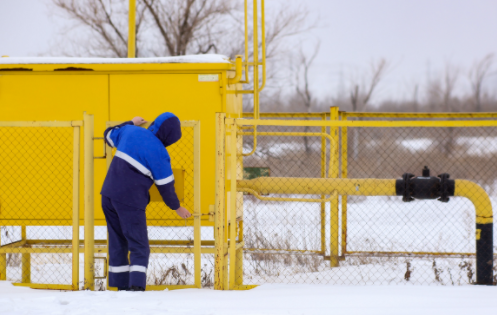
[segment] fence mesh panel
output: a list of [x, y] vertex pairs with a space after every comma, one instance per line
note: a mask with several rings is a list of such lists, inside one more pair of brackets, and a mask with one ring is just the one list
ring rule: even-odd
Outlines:
[[[340, 197], [338, 211], [332, 211], [330, 219], [330, 201], [322, 208], [321, 202], [264, 201], [245, 193], [237, 202], [244, 210], [244, 259], [243, 266], [244, 282], [249, 284], [282, 283], [367, 284], [411, 284], [460, 285], [474, 283], [476, 279], [475, 254], [475, 208], [467, 198], [451, 197], [448, 203], [431, 200], [417, 200], [408, 203], [402, 202], [402, 196], [348, 196], [346, 211]], [[472, 181], [484, 188], [495, 207], [497, 198], [497, 162], [497, 140], [495, 128], [478, 127], [474, 128], [348, 128], [347, 144], [343, 151], [348, 157], [348, 178], [400, 179], [402, 173], [412, 173], [419, 177], [424, 166], [429, 166], [432, 176], [448, 172], [451, 179], [464, 179]], [[300, 177], [319, 178], [322, 174], [321, 137], [259, 136], [256, 154], [243, 158], [243, 168], [264, 168], [270, 184], [275, 187], [290, 186], [285, 180], [271, 177]], [[258, 126], [258, 132], [321, 132], [321, 127], [300, 127]], [[265, 194], [261, 191], [262, 197], [308, 198], [318, 199], [324, 196], [316, 194]], [[335, 250], [339, 257], [338, 266], [330, 267], [330, 248]], [[244, 152], [252, 151], [253, 137], [244, 135]], [[371, 190], [382, 194], [386, 188], [379, 184]], [[329, 161], [330, 145], [327, 140], [326, 165]], [[310, 192], [317, 183], [307, 185]], [[329, 238], [333, 230], [338, 236]], [[345, 144], [344, 139], [340, 139], [341, 145]]]
[[[71, 253], [73, 192], [73, 128], [56, 127], [0, 127], [0, 210], [1, 244], [3, 249], [11, 247], [11, 251], [5, 254], [7, 263], [6, 279], [13, 282], [27, 282], [47, 284], [71, 284], [72, 257]], [[26, 249], [54, 250], [50, 253], [26, 253]], [[57, 246], [49, 245], [54, 241], [68, 240], [68, 242]]]

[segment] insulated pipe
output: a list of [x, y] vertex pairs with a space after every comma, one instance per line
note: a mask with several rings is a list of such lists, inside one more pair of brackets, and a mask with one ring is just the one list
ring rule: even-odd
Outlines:
[[[336, 190], [339, 195], [387, 196], [401, 196], [405, 193], [401, 189], [402, 185], [398, 185], [399, 180], [393, 179], [358, 179], [336, 178], [296, 178], [274, 177], [261, 177], [251, 180], [237, 180], [237, 191], [251, 189], [260, 194], [330, 194]], [[493, 285], [493, 213], [490, 200], [484, 189], [475, 183], [465, 180], [454, 180], [454, 192], [448, 195], [465, 197], [472, 201], [476, 214], [476, 262], [477, 284]], [[428, 184], [427, 189], [433, 189]]]
[[493, 213], [490, 199], [484, 189], [473, 182], [465, 180], [455, 180], [455, 187], [454, 196], [466, 197], [468, 199], [472, 202], [476, 210], [476, 271], [476, 283], [489, 285], [493, 284]]

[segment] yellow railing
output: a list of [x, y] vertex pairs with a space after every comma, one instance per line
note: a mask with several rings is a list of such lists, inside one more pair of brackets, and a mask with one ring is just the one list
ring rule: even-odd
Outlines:
[[[21, 283], [12, 283], [17, 286], [27, 286], [33, 288], [75, 290], [79, 290], [79, 254], [81, 250], [79, 238], [80, 180], [80, 130], [83, 125], [83, 121], [68, 121], [66, 122], [0, 122], [0, 128], [38, 128], [42, 127], [47, 128], [73, 128], [72, 147], [72, 211], [70, 220], [58, 218], [52, 218], [48, 221], [42, 211], [38, 211], [25, 201], [25, 205], [8, 205], [9, 209], [13, 207], [20, 207], [16, 211], [17, 218], [11, 216], [12, 213], [7, 208], [0, 212], [0, 226], [21, 225], [21, 240], [0, 247], [0, 280], [6, 280], [7, 263], [6, 254], [21, 254], [22, 274]], [[31, 274], [31, 254], [72, 254], [72, 267], [71, 285], [32, 283]], [[63, 240], [41, 239], [43, 240], [29, 239], [27, 232], [27, 225], [33, 226], [58, 225], [72, 225], [72, 240], [62, 241]], [[59, 248], [55, 247], [63, 241], [67, 245], [71, 245], [71, 247]], [[19, 180], [29, 180], [29, 176], [24, 176], [27, 178]], [[26, 141], [30, 139], [14, 139]], [[32, 208], [33, 212], [26, 211]], [[25, 191], [26, 195], [31, 192]], [[40, 168], [39, 172], [44, 173]], [[31, 166], [36, 168], [36, 164]], [[7, 207], [4, 203], [3, 208]], [[26, 164], [21, 167], [25, 168]]]
[[[217, 165], [217, 181], [221, 186], [220, 179], [226, 176], [229, 195], [226, 212], [231, 219], [227, 221], [218, 217], [225, 213], [220, 209], [216, 211], [218, 225], [216, 235], [216, 289], [246, 289], [252, 287], [244, 285], [240, 275], [243, 271], [236, 271], [242, 267], [242, 257], [238, 252], [243, 250], [243, 227], [237, 227], [236, 222], [243, 222], [243, 217], [236, 217], [237, 211], [236, 192], [247, 192], [262, 200], [279, 201], [293, 201], [324, 202], [334, 200], [337, 195], [344, 197], [348, 195], [379, 196], [396, 196], [395, 179], [347, 179], [346, 143], [346, 127], [390, 128], [407, 127], [421, 128], [426, 127], [436, 128], [459, 127], [497, 127], [497, 120], [438, 120], [366, 121], [339, 120], [340, 117], [377, 117], [370, 114], [353, 113], [348, 116], [333, 108], [328, 120], [319, 121], [305, 120], [234, 119], [218, 116], [217, 150], [219, 154], [226, 151], [230, 167], [229, 176], [225, 175], [222, 155]], [[239, 136], [254, 136], [250, 133], [238, 130], [256, 126], [322, 127], [325, 133], [328, 126], [332, 135], [323, 135], [319, 133], [306, 134], [338, 141], [338, 128], [342, 128], [342, 178], [337, 178], [339, 174], [338, 164], [339, 152], [330, 152], [328, 178], [259, 178], [251, 180], [242, 180], [233, 177], [237, 172], [237, 160], [242, 154], [237, 143]], [[456, 180], [455, 196], [463, 196], [472, 200], [475, 207], [477, 228], [477, 247], [480, 248], [480, 231], [493, 222], [492, 208], [488, 196], [480, 186], [468, 181]], [[421, 114], [417, 115], [410, 113], [404, 116], [400, 114], [380, 114], [386, 117], [405, 118], [452, 118], [456, 119], [473, 118], [497, 118], [497, 113], [469, 114]], [[308, 115], [307, 113], [271, 113], [260, 115], [265, 118], [297, 118], [322, 117], [322, 113]], [[321, 195], [322, 199], [310, 199], [267, 197], [262, 195], [270, 193], [281, 194], [314, 194]], [[342, 255], [346, 255], [346, 224], [347, 220], [346, 205], [346, 197], [345, 199], [342, 216]], [[304, 136], [305, 133], [295, 132], [258, 132], [257, 136]], [[331, 267], [338, 266], [338, 248], [332, 246], [330, 258]], [[332, 219], [338, 220], [338, 198], [332, 206]], [[221, 207], [224, 203], [221, 199], [225, 189], [219, 186], [217, 207]], [[338, 226], [331, 227], [331, 239], [338, 239]], [[481, 274], [482, 256], [477, 253], [477, 267]], [[228, 223], [227, 235], [222, 235], [222, 223]], [[325, 230], [323, 224], [321, 234], [323, 243]], [[224, 145], [224, 132], [227, 132], [226, 142], [230, 145]], [[423, 252], [422, 255], [437, 254], [443, 255], [445, 253], [431, 253]], [[464, 255], [469, 253], [452, 253], [456, 255]], [[228, 240], [228, 244], [220, 241], [221, 239]], [[485, 248], [486, 253], [492, 249]], [[361, 254], [356, 251], [350, 254]], [[325, 195], [331, 195], [326, 200]], [[410, 255], [417, 255], [413, 251]], [[225, 124], [220, 123], [224, 120]]]

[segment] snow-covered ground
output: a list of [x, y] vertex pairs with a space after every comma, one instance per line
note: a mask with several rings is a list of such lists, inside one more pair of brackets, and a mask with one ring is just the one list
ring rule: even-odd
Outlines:
[[59, 314], [89, 314], [93, 315], [132, 314], [209, 314], [213, 315], [222, 314], [269, 314], [274, 315], [285, 314], [351, 314], [411, 314], [415, 315], [444, 314], [458, 315], [477, 314], [497, 314], [497, 304], [495, 300], [497, 288], [488, 286], [438, 287], [410, 286], [363, 286], [295, 285], [264, 285], [248, 291], [218, 291], [202, 289], [190, 289], [171, 291], [145, 292], [113, 292], [109, 291], [93, 292], [88, 291], [70, 292], [39, 290], [12, 286], [9, 282], [2, 281], [0, 285], [0, 302], [2, 313], [11, 315], [20, 314], [54, 315]]

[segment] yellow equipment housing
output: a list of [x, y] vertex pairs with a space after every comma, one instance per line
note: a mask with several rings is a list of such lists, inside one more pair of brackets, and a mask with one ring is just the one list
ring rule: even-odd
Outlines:
[[[204, 57], [139, 58], [133, 59], [74, 58], [1, 58], [0, 69], [0, 116], [2, 121], [66, 121], [81, 120], [84, 111], [95, 116], [95, 137], [102, 137], [108, 121], [127, 121], [137, 115], [151, 121], [161, 113], [169, 111], [177, 115], [181, 121], [199, 121], [201, 125], [200, 153], [201, 157], [201, 210], [203, 214], [209, 213], [209, 206], [214, 205], [215, 187], [214, 183], [215, 167], [215, 112], [224, 112], [229, 117], [242, 117], [242, 95], [227, 91], [242, 90], [241, 84], [230, 82], [229, 78], [241, 75], [241, 66], [236, 74], [235, 63], [220, 55]], [[25, 225], [28, 219], [30, 225], [71, 225], [72, 208], [57, 209], [58, 217], [47, 217], [48, 208], [53, 206], [49, 201], [36, 207], [28, 204], [45, 198], [43, 190], [30, 189], [40, 196], [9, 196], [10, 199], [25, 200], [22, 208], [1, 208], [9, 183], [0, 183], [0, 221], [0, 225]], [[106, 172], [106, 159], [96, 159], [95, 164], [95, 225], [106, 225], [100, 203], [100, 191]], [[180, 169], [174, 170], [177, 181], [176, 186], [180, 200], [184, 194], [184, 187], [194, 185], [182, 182], [184, 169], [189, 167], [185, 165]], [[165, 211], [168, 225], [185, 225], [184, 220], [178, 218], [173, 211]], [[57, 179], [58, 185], [71, 184], [71, 178], [61, 179], [56, 171], [47, 175]], [[95, 156], [104, 156], [102, 141], [94, 141]], [[149, 225], [160, 225], [160, 221], [151, 212], [148, 216]], [[163, 202], [152, 189], [151, 201]], [[18, 146], [28, 142], [33, 139], [14, 139]], [[189, 161], [191, 157], [180, 156], [176, 154], [173, 159]], [[202, 225], [214, 225], [204, 214]], [[80, 170], [83, 175], [83, 153], [80, 154]], [[72, 158], [70, 152], [60, 152], [62, 156]], [[22, 194], [22, 191], [13, 191], [8, 194]], [[81, 196], [84, 185], [81, 178]], [[84, 216], [80, 213], [80, 225]], [[16, 150], [15, 145], [8, 150]], [[23, 212], [23, 207], [31, 210]], [[79, 207], [83, 208], [82, 198]], [[164, 221], [164, 212], [160, 216]]]

